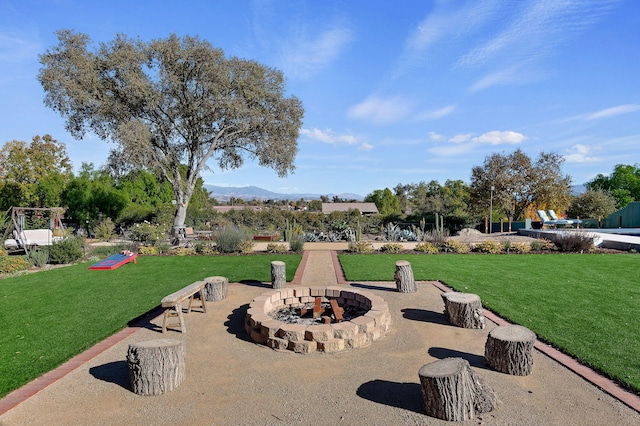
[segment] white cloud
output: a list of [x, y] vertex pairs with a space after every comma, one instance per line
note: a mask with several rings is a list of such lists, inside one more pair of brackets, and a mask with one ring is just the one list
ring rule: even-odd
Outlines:
[[357, 144], [357, 139], [352, 135], [347, 134], [341, 135], [337, 135], [330, 129], [322, 130], [315, 128], [309, 130], [304, 128], [300, 130], [300, 134], [309, 138], [310, 139], [318, 141], [335, 145], [340, 144], [345, 144], [350, 145]]
[[358, 147], [359, 150], [364, 151], [369, 151], [373, 149], [373, 146], [368, 143], [364, 142]]
[[294, 78], [307, 79], [320, 71], [336, 60], [345, 48], [354, 38], [351, 30], [345, 27], [334, 27], [318, 35], [314, 39], [309, 39], [301, 35], [296, 36], [294, 44], [285, 44], [283, 48], [280, 60], [282, 68], [284, 68], [286, 75]]
[[443, 141], [445, 138], [445, 136], [432, 131], [428, 133], [429, 138], [434, 141]]
[[567, 163], [584, 163], [599, 162], [600, 160], [598, 157], [590, 155], [592, 152], [593, 148], [587, 146], [582, 144], [576, 144], [571, 147], [568, 154], [564, 155], [564, 158]]
[[517, 144], [522, 142], [527, 138], [522, 134], [517, 132], [511, 131], [491, 131], [486, 133], [485, 133], [478, 137], [472, 138], [471, 141], [475, 143], [487, 143], [492, 145], [513, 144]]
[[387, 124], [398, 121], [407, 115], [412, 107], [412, 103], [399, 96], [385, 99], [377, 96], [371, 96], [360, 103], [352, 107], [348, 111], [348, 115], [352, 118], [370, 121], [376, 124]]
[[627, 104], [613, 107], [598, 111], [594, 113], [589, 114], [584, 118], [587, 120], [594, 120], [611, 117], [619, 115], [631, 113], [640, 110], [640, 105], [634, 104]]
[[416, 115], [415, 119], [419, 121], [426, 120], [436, 120], [446, 116], [454, 112], [456, 108], [456, 105], [449, 105], [442, 108], [435, 110], [428, 111], [424, 111]]
[[455, 144], [458, 144], [466, 142], [470, 140], [472, 136], [472, 134], [457, 134], [450, 138], [448, 141]]
[[446, 145], [439, 145], [428, 149], [427, 152], [437, 155], [442, 156], [458, 156], [467, 153], [473, 149], [473, 144], [456, 144], [454, 145], [448, 144]]

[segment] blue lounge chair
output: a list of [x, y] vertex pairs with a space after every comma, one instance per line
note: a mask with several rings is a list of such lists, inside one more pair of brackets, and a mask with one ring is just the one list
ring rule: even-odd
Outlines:
[[559, 219], [554, 210], [549, 209], [548, 211], [547, 209], [548, 214], [551, 218], [551, 220], [566, 220], [570, 221], [575, 224], [581, 224], [582, 222], [581, 220], [577, 219]]
[[550, 219], [546, 212], [543, 210], [537, 210], [537, 213], [543, 223], [543, 227], [545, 225], [556, 227], [559, 225], [564, 226], [573, 225], [575, 222], [571, 220], [561, 219], [556, 218], [554, 221], [554, 219]]

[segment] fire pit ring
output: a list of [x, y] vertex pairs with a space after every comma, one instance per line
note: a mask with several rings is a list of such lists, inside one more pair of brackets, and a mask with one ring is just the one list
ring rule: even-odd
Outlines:
[[[335, 286], [327, 287], [291, 287], [268, 291], [253, 299], [246, 314], [245, 329], [253, 342], [265, 345], [274, 349], [286, 349], [298, 353], [311, 353], [317, 351], [331, 353], [368, 346], [374, 341], [385, 337], [390, 329], [391, 319], [388, 306], [383, 298], [366, 291]], [[290, 324], [274, 319], [273, 313], [284, 308], [297, 308], [313, 302], [319, 297], [323, 303], [329, 303], [334, 299], [341, 307], [356, 307], [367, 311], [363, 314], [350, 320], [328, 324]]]

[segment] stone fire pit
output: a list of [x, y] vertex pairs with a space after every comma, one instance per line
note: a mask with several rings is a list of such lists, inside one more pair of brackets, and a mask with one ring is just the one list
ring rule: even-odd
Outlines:
[[[285, 349], [300, 353], [308, 353], [319, 351], [330, 353], [368, 346], [374, 341], [386, 336], [390, 329], [391, 319], [387, 303], [380, 297], [366, 291], [335, 286], [327, 287], [297, 287], [285, 288], [269, 291], [253, 299], [246, 314], [245, 329], [253, 341], [277, 349]], [[319, 297], [322, 303], [329, 303], [333, 300], [341, 307], [349, 311], [359, 310], [365, 314], [344, 321], [325, 324], [301, 324], [284, 322], [275, 319], [279, 310], [302, 308], [314, 302]]]

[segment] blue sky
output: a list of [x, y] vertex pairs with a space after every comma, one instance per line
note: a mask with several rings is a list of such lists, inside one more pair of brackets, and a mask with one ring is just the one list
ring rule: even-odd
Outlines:
[[206, 183], [223, 186], [258, 186], [272, 191], [288, 193], [355, 193], [364, 196], [376, 189], [421, 181], [459, 179], [469, 183], [471, 170], [494, 152], [509, 154], [519, 148], [534, 159], [540, 151], [560, 153], [566, 160], [562, 169], [578, 185], [600, 173], [610, 174], [616, 164], [640, 164], [640, 2], [634, 0], [464, 1], [329, 1], [178, 1], [0, 0], [0, 144], [48, 133], [65, 144], [76, 171], [84, 161], [102, 165], [112, 144], [90, 137], [77, 142], [64, 129], [64, 119], [43, 105], [43, 91], [36, 79], [39, 68], [38, 55], [57, 43], [54, 31], [65, 28], [88, 34], [96, 42], [111, 41], [118, 32], [146, 40], [175, 34], [200, 36], [229, 55], [255, 60], [285, 72], [288, 91], [301, 99], [306, 111], [299, 141], [295, 172], [284, 179], [250, 161], [238, 170], [202, 174]]

